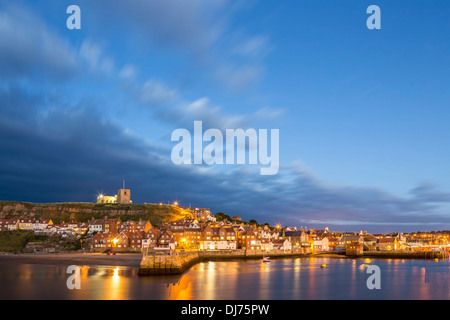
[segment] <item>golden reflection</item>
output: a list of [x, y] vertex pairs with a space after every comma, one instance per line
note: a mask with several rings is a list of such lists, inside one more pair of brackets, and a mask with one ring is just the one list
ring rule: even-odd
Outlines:
[[28, 280], [32, 279], [32, 265], [25, 264], [21, 266], [21, 271], [19, 277], [20, 280]]
[[300, 300], [301, 298], [301, 280], [300, 282], [301, 276], [300, 278], [301, 273], [300, 268], [301, 270], [301, 262], [299, 258], [298, 258], [294, 260], [293, 279], [293, 293], [295, 293], [295, 296], [292, 298]]
[[80, 274], [81, 278], [87, 278], [89, 274], [89, 271], [90, 267], [88, 266], [83, 265], [78, 267], [80, 267]]
[[206, 275], [206, 280], [207, 284], [205, 290], [205, 296], [206, 296], [211, 299], [215, 299], [217, 294], [216, 289], [216, 279], [217, 281], [216, 274], [215, 263], [213, 262], [209, 262], [208, 265], [208, 271]]
[[308, 298], [311, 299], [316, 299], [318, 298], [317, 294], [318, 294], [317, 290], [316, 281], [317, 277], [315, 275], [315, 268], [311, 266], [313, 266], [315, 259], [316, 258], [311, 258], [310, 261], [310, 265], [307, 267], [310, 269], [308, 279], [309, 280], [308, 285]]
[[260, 267], [260, 272], [266, 272], [270, 271], [270, 264], [272, 263], [266, 263], [262, 261], [261, 260]]
[[370, 258], [366, 258], [364, 259], [365, 263], [371, 263], [371, 259]]
[[118, 281], [120, 278], [119, 273], [119, 269], [120, 271], [119, 267], [116, 267], [114, 270], [114, 272], [113, 277], [112, 277], [114, 281]]
[[122, 296], [121, 287], [120, 288], [121, 283], [119, 273], [119, 267], [116, 267], [113, 271], [113, 275], [111, 280], [110, 285], [107, 291], [108, 293], [108, 298], [106, 299], [116, 300], [122, 299], [126, 298]]
[[260, 286], [258, 291], [259, 293], [258, 299], [260, 299], [265, 300], [270, 299], [270, 277], [271, 273], [270, 270], [271, 264], [274, 262], [269, 262], [269, 263], [261, 261], [260, 264], [260, 268], [259, 273], [260, 277], [259, 286]]
[[123, 300], [129, 298], [129, 285], [130, 285], [128, 277], [123, 277], [121, 274], [123, 270], [119, 267], [115, 267], [112, 271], [112, 277], [111, 274], [111, 269], [107, 270], [107, 279], [104, 289], [106, 295], [106, 299], [111, 300]]
[[180, 278], [178, 282], [174, 283], [168, 284], [169, 290], [169, 295], [170, 299], [181, 300], [192, 300], [192, 281], [191, 277], [188, 272]]
[[361, 271], [365, 271], [366, 268], [370, 266], [370, 265], [364, 263], [360, 265], [359, 268]]

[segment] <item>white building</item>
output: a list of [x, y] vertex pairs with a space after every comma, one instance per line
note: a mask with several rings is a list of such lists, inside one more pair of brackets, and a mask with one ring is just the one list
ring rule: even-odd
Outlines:
[[314, 237], [312, 238], [313, 242], [313, 249], [315, 252], [324, 251], [329, 251], [329, 242], [328, 238], [324, 237], [323, 238], [319, 237]]
[[274, 240], [272, 241], [273, 245], [273, 250], [282, 250], [286, 252], [286, 251], [290, 251], [292, 249], [292, 245], [290, 241], [287, 239], [283, 240]]

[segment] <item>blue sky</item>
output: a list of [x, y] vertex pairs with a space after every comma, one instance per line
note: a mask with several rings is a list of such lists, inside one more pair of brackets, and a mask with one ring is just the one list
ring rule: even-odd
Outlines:
[[[321, 228], [327, 225], [332, 229], [379, 232], [449, 229], [450, 176], [449, 83], [450, 75], [449, 4], [444, 1], [336, 1], [202, 0], [124, 1], [0, 1], [0, 199], [42, 202], [65, 201], [94, 201], [98, 192], [113, 194], [125, 178], [136, 203], [178, 200], [183, 204], [203, 207], [264, 222]], [[229, 128], [280, 129], [280, 172], [275, 176], [260, 176], [256, 166], [174, 166], [170, 160], [172, 130], [179, 128], [192, 130], [194, 120], [203, 120], [204, 126], [223, 130]], [[81, 8], [81, 30], [68, 30], [66, 8], [75, 3]], [[368, 30], [366, 8], [372, 4], [381, 7], [381, 30]]]

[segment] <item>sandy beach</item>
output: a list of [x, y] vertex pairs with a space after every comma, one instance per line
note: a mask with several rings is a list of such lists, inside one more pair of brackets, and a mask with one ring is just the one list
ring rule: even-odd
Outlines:
[[59, 265], [63, 266], [74, 265], [80, 265], [93, 266], [97, 265], [106, 266], [139, 267], [142, 258], [142, 254], [125, 254], [109, 255], [98, 253], [71, 253], [49, 254], [6, 254], [2, 253], [0, 256], [0, 263], [14, 263], [29, 264], [52, 265]]

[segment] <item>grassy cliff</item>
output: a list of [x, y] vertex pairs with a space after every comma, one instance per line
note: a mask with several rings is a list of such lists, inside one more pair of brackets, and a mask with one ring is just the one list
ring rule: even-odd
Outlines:
[[20, 202], [0, 201], [0, 218], [6, 219], [13, 218], [23, 218], [50, 219], [55, 223], [68, 222], [72, 221], [77, 222], [87, 222], [93, 218], [97, 219], [106, 217], [111, 218], [116, 218], [120, 217], [122, 221], [133, 220], [148, 220], [154, 225], [158, 226], [163, 222], [169, 220], [169, 221], [179, 219], [191, 214], [190, 212], [175, 206], [169, 205], [147, 204], [106, 204], [84, 203], [55, 203], [43, 204]]
[[4, 231], [0, 233], [0, 252], [22, 252], [23, 249], [33, 236], [33, 232], [29, 231]]

